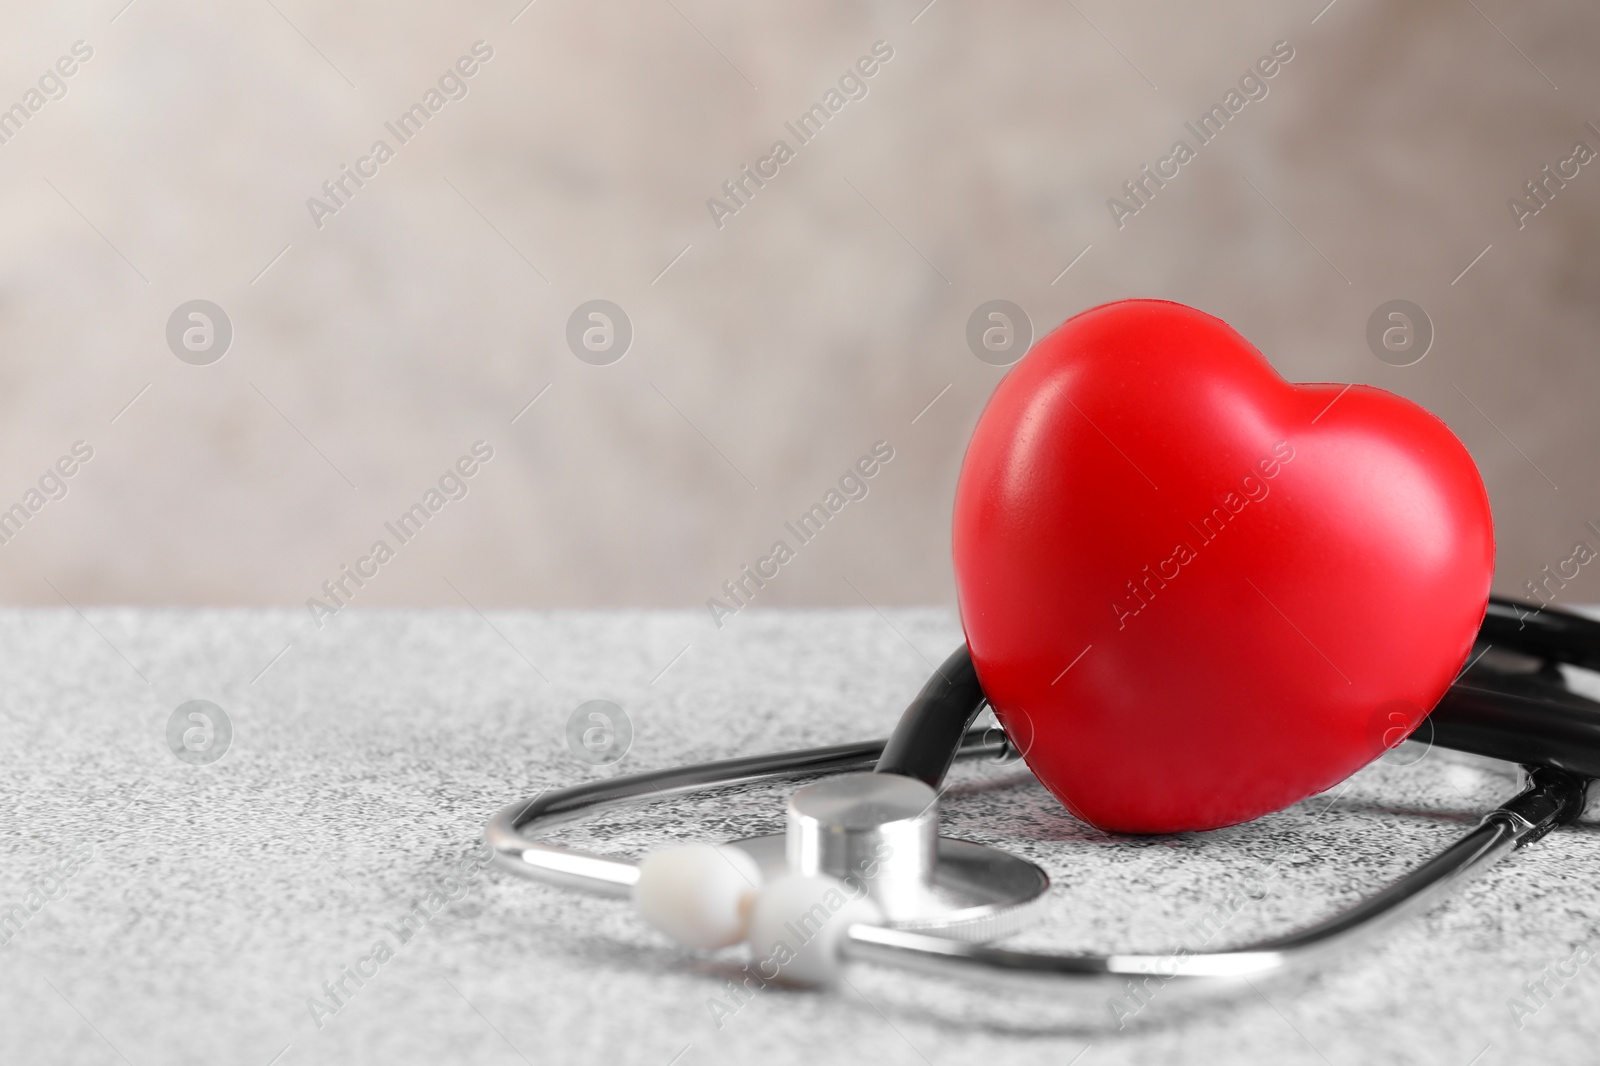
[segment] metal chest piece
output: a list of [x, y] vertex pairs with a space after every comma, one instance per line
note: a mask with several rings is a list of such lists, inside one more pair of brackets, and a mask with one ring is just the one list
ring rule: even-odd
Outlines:
[[795, 791], [787, 805], [787, 833], [749, 838], [732, 842], [755, 859], [766, 877], [825, 874], [842, 880], [857, 893], [862, 890], [882, 909], [890, 927], [979, 942], [1009, 935], [1025, 925], [1030, 907], [1050, 887], [1046, 873], [1035, 864], [996, 848], [938, 835], [939, 797], [933, 788], [915, 778], [885, 773], [849, 773], [820, 780]]

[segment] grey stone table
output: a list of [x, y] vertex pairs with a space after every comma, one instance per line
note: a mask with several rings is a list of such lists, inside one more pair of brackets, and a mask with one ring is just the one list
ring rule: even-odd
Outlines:
[[[300, 611], [61, 610], [0, 613], [0, 736], [8, 811], [0, 846], [0, 1062], [234, 1066], [327, 1063], [926, 1063], [1419, 1062], [1593, 1062], [1600, 1039], [1595, 963], [1584, 962], [1600, 944], [1600, 839], [1591, 825], [1565, 831], [1509, 860], [1448, 902], [1310, 980], [1197, 1003], [1168, 988], [1135, 1013], [1098, 995], [1024, 996], [860, 970], [841, 993], [767, 990], [713, 1021], [736, 961], [679, 951], [615, 902], [581, 898], [474, 864], [485, 818], [512, 798], [609, 774], [882, 735], [960, 630], [944, 610], [740, 613], [717, 632], [700, 612], [344, 612], [318, 632]], [[1039, 923], [1015, 942], [1064, 949], [1174, 949], [1226, 905], [1214, 946], [1289, 929], [1355, 900], [1434, 850], [1513, 787], [1491, 768], [1408, 747], [1361, 773], [1348, 786], [1242, 828], [1169, 838], [1114, 839], [1074, 821], [1017, 766], [966, 766], [945, 813], [946, 832], [1000, 844], [1045, 865], [1056, 884]], [[566, 831], [572, 841], [630, 854], [670, 839], [718, 839], [777, 829], [781, 794], [769, 791], [666, 804]], [[598, 697], [624, 707], [634, 727], [631, 751], [615, 766], [591, 766], [568, 750], [565, 722], [579, 704]], [[178, 749], [227, 752], [211, 763], [180, 761], [167, 735], [175, 710], [197, 698], [223, 708], [233, 735], [179, 713]]]

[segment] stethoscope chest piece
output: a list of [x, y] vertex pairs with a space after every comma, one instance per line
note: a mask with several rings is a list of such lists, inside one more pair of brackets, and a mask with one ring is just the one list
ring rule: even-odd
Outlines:
[[1006, 936], [1026, 925], [1034, 903], [1050, 887], [1047, 873], [1031, 862], [996, 848], [939, 835], [939, 794], [923, 781], [895, 774], [861, 772], [827, 777], [796, 790], [787, 804], [787, 832], [731, 842], [754, 859], [768, 880], [789, 874], [832, 877], [876, 903], [890, 927], [979, 942]]

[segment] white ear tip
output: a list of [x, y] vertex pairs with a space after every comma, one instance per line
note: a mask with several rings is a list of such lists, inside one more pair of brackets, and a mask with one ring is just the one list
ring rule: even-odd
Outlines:
[[706, 950], [726, 947], [744, 940], [751, 903], [762, 883], [762, 875], [754, 859], [737, 847], [703, 844], [691, 844], [664, 849], [648, 855], [640, 864], [639, 878], [633, 891], [638, 912], [654, 927], [683, 944]]
[[757, 897], [750, 915], [748, 936], [753, 956], [751, 965], [764, 979], [804, 985], [829, 985], [838, 979], [841, 969], [840, 950], [846, 929], [853, 924], [883, 924], [883, 914], [874, 901], [833, 877], [789, 875], [764, 885]]

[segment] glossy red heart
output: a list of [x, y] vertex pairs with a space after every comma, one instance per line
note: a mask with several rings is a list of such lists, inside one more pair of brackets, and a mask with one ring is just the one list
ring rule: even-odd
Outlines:
[[960, 471], [952, 542], [961, 615], [978, 674], [997, 716], [1039, 779], [1075, 814], [1100, 828], [1133, 833], [1220, 828], [1282, 808], [1340, 782], [1417, 726], [1463, 665], [1486, 609], [1494, 558], [1491, 511], [1482, 479], [1463, 445], [1438, 418], [1401, 397], [1364, 385], [1290, 384], [1238, 333], [1214, 317], [1175, 303], [1139, 300], [1104, 305], [1074, 317], [1037, 344], [1002, 380], [980, 418]]

